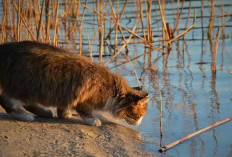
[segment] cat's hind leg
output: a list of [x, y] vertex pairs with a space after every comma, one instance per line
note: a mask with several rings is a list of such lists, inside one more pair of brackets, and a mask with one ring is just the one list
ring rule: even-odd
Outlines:
[[0, 96], [0, 103], [3, 108], [4, 108], [7, 113], [11, 113], [13, 111], [11, 105], [11, 104], [8, 100], [8, 99], [1, 95]]
[[24, 121], [33, 121], [34, 119], [34, 115], [30, 113], [27, 113], [23, 108], [24, 105], [26, 104], [21, 101], [10, 97], [2, 96], [1, 94], [0, 98], [0, 102], [2, 106], [6, 111], [8, 113], [14, 117], [14, 118]]
[[58, 107], [57, 110], [57, 114], [58, 118], [67, 119], [73, 118], [72, 117], [72, 115], [69, 109], [64, 107]]
[[49, 109], [44, 108], [43, 106], [39, 104], [34, 103], [32, 104], [28, 105], [30, 104], [28, 104], [23, 107], [28, 111], [29, 111], [34, 114], [41, 117], [53, 117], [53, 114], [51, 110]]

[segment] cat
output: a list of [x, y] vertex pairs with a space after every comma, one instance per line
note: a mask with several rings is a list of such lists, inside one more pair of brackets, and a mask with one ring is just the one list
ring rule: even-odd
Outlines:
[[143, 117], [146, 113], [147, 107], [147, 103], [149, 100], [148, 93], [131, 88], [123, 77], [118, 74], [110, 72], [108, 68], [98, 63], [93, 62], [86, 57], [73, 53], [68, 52], [61, 48], [58, 48], [54, 46], [34, 41], [23, 41], [21, 42], [13, 42], [0, 45], [0, 103], [7, 113], [20, 120], [27, 121], [33, 121], [35, 115], [43, 117], [53, 117], [53, 112], [46, 107], [57, 107], [57, 116], [60, 118], [71, 118], [72, 116], [70, 110], [74, 109], [80, 116], [83, 120], [85, 124], [95, 126], [101, 126], [101, 120], [93, 116], [92, 113], [97, 110], [103, 111], [107, 111], [112, 114], [115, 118], [124, 119], [128, 124], [135, 125], [140, 124]]

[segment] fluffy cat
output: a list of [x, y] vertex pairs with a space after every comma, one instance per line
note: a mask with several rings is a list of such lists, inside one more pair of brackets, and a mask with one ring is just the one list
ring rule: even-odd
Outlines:
[[92, 62], [87, 58], [74, 53], [70, 53], [62, 49], [50, 45], [37, 42], [28, 41], [8, 43], [0, 45], [0, 103], [6, 112], [18, 119], [28, 121], [34, 121], [34, 115], [46, 117], [51, 117], [53, 116], [52, 112], [48, 109], [46, 107], [52, 106], [57, 108], [57, 114], [59, 118], [71, 118], [70, 109], [75, 109], [80, 115], [86, 125], [100, 126], [101, 122], [99, 119], [92, 116], [92, 112], [96, 110], [107, 111], [111, 113], [115, 118], [124, 119], [130, 124], [137, 125], [141, 122], [142, 118], [146, 113], [147, 103], [148, 99], [147, 93], [131, 88], [126, 81], [126, 80], [119, 75], [111, 72], [105, 67], [97, 63]]

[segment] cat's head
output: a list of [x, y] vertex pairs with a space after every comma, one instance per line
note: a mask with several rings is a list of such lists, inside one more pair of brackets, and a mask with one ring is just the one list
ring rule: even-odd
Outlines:
[[149, 101], [148, 94], [144, 92], [136, 90], [133, 90], [123, 95], [120, 99], [119, 103], [119, 107], [117, 111], [116, 116], [121, 119], [125, 119], [125, 121], [129, 124], [134, 125], [138, 125], [141, 123], [142, 119], [146, 113], [147, 107], [147, 102]]

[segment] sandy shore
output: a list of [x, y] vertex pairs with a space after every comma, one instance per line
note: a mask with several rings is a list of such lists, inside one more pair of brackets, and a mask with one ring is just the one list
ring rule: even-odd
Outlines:
[[32, 122], [27, 122], [17, 121], [12, 118], [0, 107], [0, 157], [34, 156], [107, 156], [153, 156], [153, 154], [146, 152], [142, 149], [142, 141], [138, 132], [127, 127], [112, 123], [106, 122], [105, 121], [101, 127], [94, 127], [83, 125], [80, 119], [63, 120], [55, 118], [36, 118], [36, 121]]

